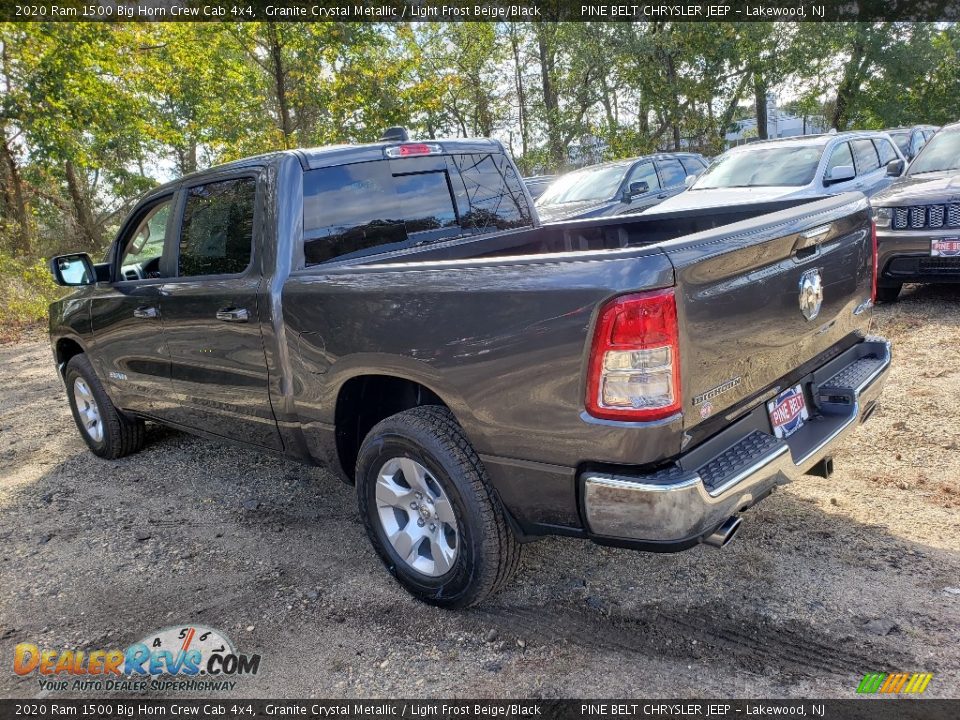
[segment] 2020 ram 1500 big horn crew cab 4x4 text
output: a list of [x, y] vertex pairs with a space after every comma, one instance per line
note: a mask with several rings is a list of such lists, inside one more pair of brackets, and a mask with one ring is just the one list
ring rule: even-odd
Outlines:
[[52, 349], [81, 435], [95, 455], [114, 459], [141, 447], [145, 419], [338, 469], [356, 485], [360, 511], [372, 544], [396, 579], [419, 599], [454, 608], [477, 603], [505, 582], [518, 564], [519, 542], [557, 533], [644, 550], [673, 551], [732, 538], [741, 513], [781, 483], [811, 471], [828, 472], [837, 442], [872, 412], [891, 359], [887, 342], [866, 336], [875, 260], [867, 201], [855, 193], [795, 205], [761, 217], [751, 207], [690, 210], [670, 218], [614, 217], [541, 225], [515, 167], [497, 141], [384, 142], [283, 152], [235, 162], [177, 180], [150, 192], [125, 220], [103, 264], [77, 253], [52, 259], [54, 276], [77, 292], [50, 307]]

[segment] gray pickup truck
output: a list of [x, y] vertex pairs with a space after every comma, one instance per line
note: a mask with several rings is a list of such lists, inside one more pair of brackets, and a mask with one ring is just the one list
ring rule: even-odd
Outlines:
[[779, 202], [775, 213], [761, 205], [541, 224], [515, 167], [497, 141], [387, 142], [282, 152], [231, 163], [160, 186], [142, 199], [122, 226], [103, 264], [77, 253], [50, 261], [55, 280], [78, 289], [49, 309], [53, 352], [80, 434], [96, 456], [115, 459], [141, 448], [147, 420], [336, 469], [357, 487], [360, 513], [374, 547], [391, 573], [414, 596], [440, 606], [465, 608], [502, 587], [517, 567], [521, 543], [545, 535], [565, 535], [646, 551], [679, 551], [701, 543], [722, 546], [734, 536], [741, 513], [781, 484], [808, 472], [829, 474], [839, 440], [873, 412], [891, 359], [887, 341], [866, 336], [877, 259], [866, 198], [854, 192], [817, 201]]

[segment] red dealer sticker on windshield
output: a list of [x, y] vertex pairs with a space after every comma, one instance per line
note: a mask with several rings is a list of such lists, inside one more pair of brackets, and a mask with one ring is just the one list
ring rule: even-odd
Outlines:
[[785, 438], [801, 428], [805, 420], [809, 417], [802, 388], [798, 385], [781, 392], [776, 398], [766, 403], [772, 427], [777, 438]]
[[931, 256], [936, 256], [951, 257], [960, 255], [960, 237], [947, 237], [931, 240]]

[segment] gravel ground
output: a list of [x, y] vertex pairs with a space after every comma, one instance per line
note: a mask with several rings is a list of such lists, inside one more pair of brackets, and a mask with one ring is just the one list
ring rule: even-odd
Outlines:
[[874, 330], [895, 340], [895, 363], [880, 409], [836, 454], [837, 473], [828, 480], [810, 477], [790, 485], [747, 513], [738, 538], [721, 552], [703, 546], [679, 555], [644, 554], [553, 538], [526, 547], [522, 571], [506, 591], [476, 610], [454, 613], [419, 605], [394, 585], [369, 546], [357, 515], [354, 492], [327, 472], [151, 426], [145, 451], [120, 461], [101, 461], [87, 452], [73, 425], [44, 337], [35, 333], [0, 348], [4, 382], [0, 383], [0, 659], [0, 697], [39, 697], [36, 678], [18, 678], [10, 671], [13, 646], [26, 640], [51, 648], [122, 648], [154, 629], [193, 622], [223, 630], [243, 652], [262, 654], [261, 673], [240, 681], [233, 695], [283, 697], [577, 697], [625, 696], [850, 697], [864, 672], [934, 672], [927, 696], [960, 697], [960, 416], [956, 410], [960, 392], [960, 288], [908, 287], [899, 303], [877, 309]]

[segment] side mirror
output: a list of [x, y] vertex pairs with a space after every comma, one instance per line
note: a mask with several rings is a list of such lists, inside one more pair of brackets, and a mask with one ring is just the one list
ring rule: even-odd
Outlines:
[[692, 174], [686, 176], [684, 182], [685, 186], [687, 189], [691, 188], [698, 178], [700, 174]]
[[70, 287], [89, 285], [95, 283], [97, 279], [97, 274], [91, 259], [86, 253], [76, 253], [54, 257], [50, 261], [50, 269], [56, 284], [61, 286]]
[[893, 177], [900, 177], [903, 173], [905, 166], [904, 160], [900, 159], [896, 159], [889, 162], [886, 167], [887, 175]]
[[856, 177], [855, 168], [851, 165], [841, 165], [832, 169], [825, 179], [825, 184], [831, 184], [851, 180]]
[[649, 185], [646, 181], [630, 182], [629, 188], [623, 192], [623, 201], [628, 203], [635, 197], [643, 194], [649, 191]]

